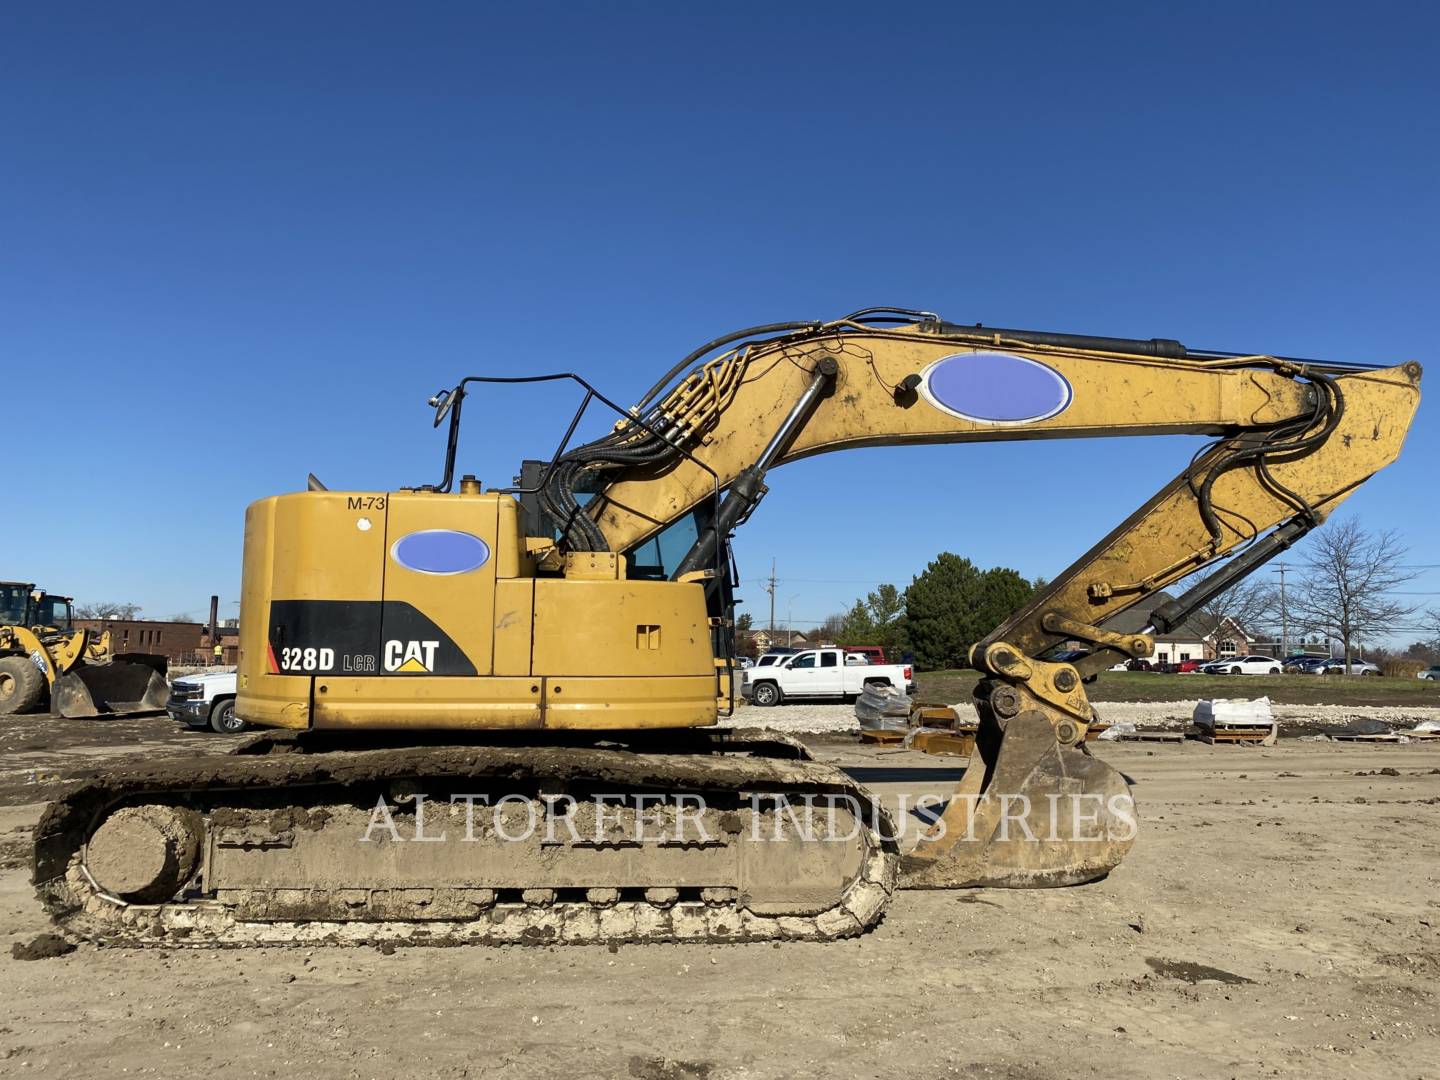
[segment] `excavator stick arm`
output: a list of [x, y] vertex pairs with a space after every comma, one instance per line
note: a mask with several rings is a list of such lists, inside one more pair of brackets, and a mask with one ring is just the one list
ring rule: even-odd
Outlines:
[[[1072, 627], [1051, 629], [1060, 614], [1093, 626], [1219, 559], [1261, 543], [1275, 527], [1294, 523], [1267, 552], [1272, 557], [1322, 521], [1369, 477], [1396, 459], [1418, 405], [1420, 370], [1415, 363], [1333, 380], [1342, 411], [1328, 430], [1300, 432], [1302, 442], [1322, 434], [1312, 444], [1293, 451], [1284, 442], [1262, 453], [1264, 439], [1252, 433], [1221, 440], [1196, 459], [1170, 483], [995, 630], [977, 648], [977, 656], [1002, 641], [1030, 656], [1078, 636]], [[1083, 674], [1116, 661], [1116, 652], [1097, 652]], [[1171, 612], [1171, 624], [1180, 622], [1189, 611]]]

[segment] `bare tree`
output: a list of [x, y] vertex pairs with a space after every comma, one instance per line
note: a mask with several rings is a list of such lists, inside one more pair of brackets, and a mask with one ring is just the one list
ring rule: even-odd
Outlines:
[[846, 618], [844, 614], [830, 614], [819, 627], [819, 633], [827, 640], [834, 640], [838, 641], [843, 637]]
[[1407, 551], [1393, 531], [1370, 533], [1352, 517], [1317, 531], [1310, 542], [1308, 556], [1301, 568], [1301, 580], [1291, 594], [1289, 605], [1299, 626], [1338, 638], [1343, 643], [1347, 674], [1356, 643], [1389, 631], [1397, 621], [1417, 610], [1391, 597], [1391, 591], [1418, 575], [1402, 566]]
[[1279, 613], [1279, 591], [1263, 580], [1250, 580], [1240, 582], [1201, 606], [1198, 612], [1215, 624], [1226, 617], [1237, 624], [1251, 640], [1261, 639], [1271, 631]]
[[77, 604], [74, 611], [75, 617], [85, 619], [109, 619], [132, 620], [140, 616], [141, 606], [133, 603], [97, 602], [98, 603]]
[[1425, 629], [1426, 637], [1422, 642], [1416, 643], [1435, 651], [1440, 651], [1440, 609], [1430, 609], [1425, 612], [1423, 625]]

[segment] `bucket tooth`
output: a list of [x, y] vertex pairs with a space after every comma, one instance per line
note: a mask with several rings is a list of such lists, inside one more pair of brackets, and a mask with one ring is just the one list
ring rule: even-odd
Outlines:
[[1097, 880], [1116, 867], [1134, 842], [1136, 827], [1135, 804], [1122, 774], [1082, 749], [1060, 744], [1048, 713], [1038, 708], [1021, 711], [1002, 730], [994, 715], [983, 709], [972, 763], [942, 815], [902, 862], [901, 888], [1005, 887], [1010, 888], [1060, 887]]

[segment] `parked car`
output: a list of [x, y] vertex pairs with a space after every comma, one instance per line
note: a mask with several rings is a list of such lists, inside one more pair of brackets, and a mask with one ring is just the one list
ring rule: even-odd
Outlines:
[[753, 667], [755, 662], [751, 657], [740, 656], [735, 658], [734, 663], [737, 668], [746, 669]]
[[882, 646], [846, 646], [844, 651], [848, 654], [864, 656], [870, 664], [884, 665], [889, 662]]
[[1293, 657], [1286, 661], [1283, 668], [1286, 673], [1297, 674], [1315, 674], [1318, 667], [1325, 664], [1329, 661], [1328, 657], [1305, 656]]
[[1131, 671], [1151, 671], [1154, 667], [1151, 661], [1143, 658], [1133, 658], [1125, 663], [1124, 668]]
[[782, 657], [776, 663], [742, 672], [741, 694], [755, 705], [765, 707], [778, 705], [788, 697], [848, 699], [860, 695], [868, 685], [882, 684], [904, 692], [914, 692], [913, 667], [905, 665], [847, 664], [844, 650], [837, 647], [805, 651], [792, 656]]
[[177, 678], [171, 685], [170, 696], [166, 703], [166, 710], [172, 718], [194, 728], [209, 728], [218, 733], [235, 734], [247, 730], [250, 726], [246, 721], [235, 715], [234, 707], [237, 685], [236, 672], [214, 672]]
[[1193, 673], [1198, 671], [1200, 667], [1200, 662], [1192, 659], [1165, 662], [1154, 665], [1153, 669], [1168, 673]]
[[1280, 661], [1275, 658], [1261, 655], [1247, 655], [1224, 658], [1205, 664], [1200, 670], [1205, 674], [1281, 674]]
[[1422, 680], [1435, 681], [1440, 681], [1440, 665], [1433, 665], [1417, 673], [1417, 678]]
[[[1367, 676], [1378, 676], [1382, 673], [1378, 665], [1368, 661], [1351, 659], [1349, 674]], [[1346, 664], [1343, 658], [1328, 659], [1314, 669], [1317, 674], [1346, 674]]]
[[754, 663], [754, 667], [765, 667], [775, 665], [779, 663], [790, 656], [798, 654], [801, 650], [787, 647], [778, 647], [768, 650], [759, 656]]

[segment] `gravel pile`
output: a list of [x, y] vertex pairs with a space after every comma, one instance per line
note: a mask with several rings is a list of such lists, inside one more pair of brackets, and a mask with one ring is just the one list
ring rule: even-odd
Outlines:
[[[741, 705], [735, 717], [721, 722], [722, 726], [763, 727], [786, 733], [858, 732], [859, 726], [852, 705], [827, 703], [821, 704], [786, 704], [770, 708]], [[1423, 720], [1440, 720], [1440, 708], [1420, 706], [1299, 705], [1272, 704], [1272, 713], [1282, 726], [1320, 729], [1345, 726], [1359, 720], [1378, 720], [1395, 727], [1409, 727]], [[1178, 729], [1189, 724], [1197, 701], [1095, 703], [1096, 714], [1107, 723], [1133, 722], [1137, 728]], [[969, 702], [954, 705], [963, 719], [975, 720], [975, 709]]]

